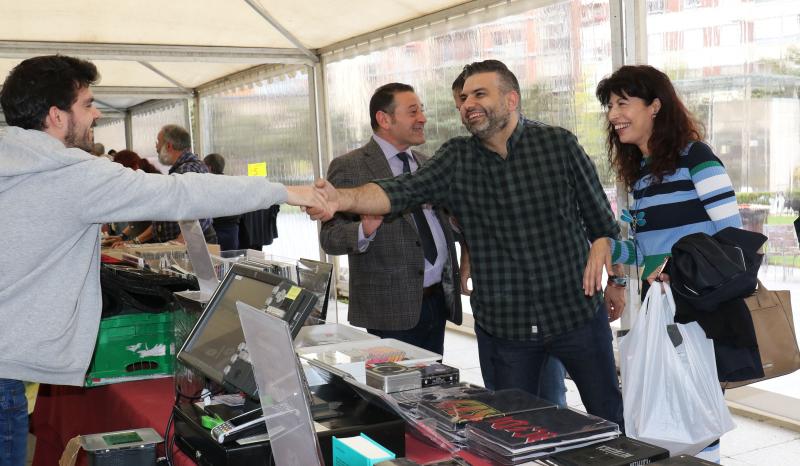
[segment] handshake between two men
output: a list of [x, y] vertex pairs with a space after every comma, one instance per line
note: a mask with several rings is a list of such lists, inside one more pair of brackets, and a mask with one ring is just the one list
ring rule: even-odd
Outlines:
[[301, 206], [313, 220], [320, 220], [324, 222], [330, 220], [336, 212], [341, 211], [371, 215], [384, 215], [390, 211], [390, 200], [378, 185], [371, 183], [354, 188], [344, 189], [337, 189], [327, 180], [320, 178], [311, 186], [287, 186], [288, 195], [287, 204]]

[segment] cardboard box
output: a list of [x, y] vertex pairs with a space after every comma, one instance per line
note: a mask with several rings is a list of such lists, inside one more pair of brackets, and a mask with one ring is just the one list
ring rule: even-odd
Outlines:
[[371, 466], [383, 461], [395, 458], [395, 454], [385, 448], [373, 440], [363, 433], [356, 437], [341, 438], [332, 437], [333, 461], [334, 466]]

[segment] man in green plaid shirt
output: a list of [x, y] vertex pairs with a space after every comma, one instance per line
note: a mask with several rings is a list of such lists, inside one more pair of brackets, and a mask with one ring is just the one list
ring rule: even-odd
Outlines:
[[[600, 295], [581, 287], [590, 241], [607, 236], [618, 238], [620, 233], [594, 167], [573, 134], [565, 129], [525, 123], [519, 117], [520, 90], [516, 77], [499, 61], [489, 60], [465, 66], [461, 120], [474, 137], [455, 137], [444, 144], [429, 162], [414, 173], [370, 183], [357, 188], [336, 190], [326, 182], [317, 182], [335, 210], [369, 214], [397, 214], [417, 205], [431, 203], [448, 208], [459, 221], [470, 252], [473, 291], [471, 296], [482, 374], [491, 374], [496, 389], [519, 388], [538, 394], [540, 372], [546, 356], [551, 354], [561, 360], [578, 388], [588, 413], [622, 424], [622, 405], [612, 350], [609, 320], [616, 319], [624, 306], [624, 289], [608, 287], [606, 299], [615, 306], [610, 314]], [[311, 210], [312, 217], [327, 220], [333, 213]]]

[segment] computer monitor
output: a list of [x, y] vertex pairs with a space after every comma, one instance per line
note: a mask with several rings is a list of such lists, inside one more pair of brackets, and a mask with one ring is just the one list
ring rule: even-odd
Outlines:
[[234, 264], [212, 295], [205, 309], [178, 354], [178, 359], [207, 377], [231, 390], [241, 391], [257, 400], [257, 390], [244, 343], [244, 336], [235, 303], [240, 301], [267, 312], [286, 321], [294, 338], [316, 304], [318, 296], [287, 279], [244, 264]]
[[331, 291], [333, 265], [329, 263], [308, 259], [302, 258], [298, 260], [297, 267], [298, 284], [303, 288], [317, 295], [318, 299], [311, 316], [319, 320], [316, 323], [321, 323], [326, 320]]

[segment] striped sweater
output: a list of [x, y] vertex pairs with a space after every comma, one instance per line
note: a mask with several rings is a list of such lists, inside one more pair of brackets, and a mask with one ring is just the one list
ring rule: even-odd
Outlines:
[[617, 263], [643, 265], [642, 278], [646, 277], [659, 266], [665, 257], [671, 255], [671, 247], [682, 237], [692, 233], [703, 232], [711, 235], [727, 227], [743, 227], [731, 181], [721, 162], [707, 145], [701, 142], [690, 143], [681, 155], [676, 171], [672, 174], [665, 175], [661, 183], [654, 183], [646, 163], [642, 163], [642, 175], [634, 184], [631, 214], [634, 218], [633, 239], [625, 240], [612, 240], [612, 262]]

